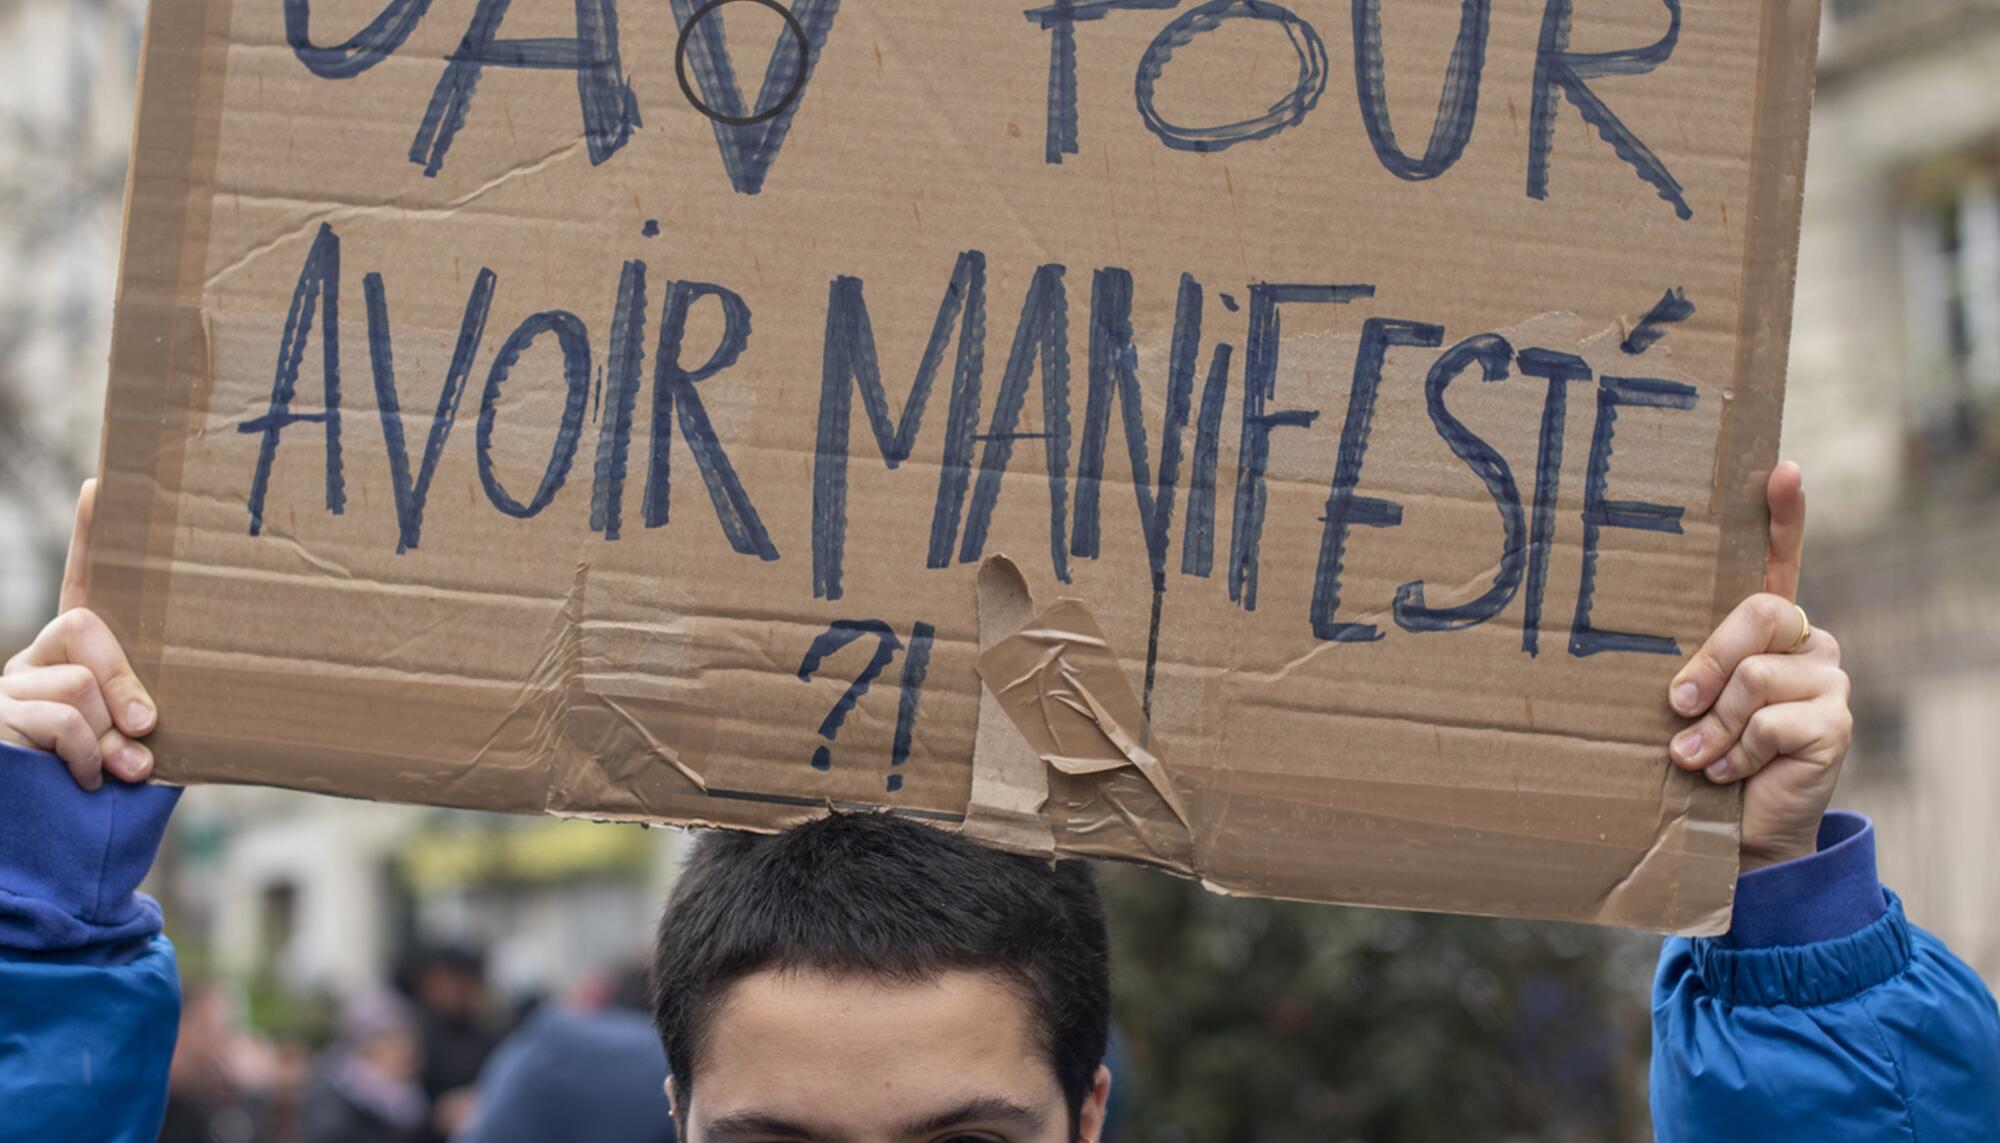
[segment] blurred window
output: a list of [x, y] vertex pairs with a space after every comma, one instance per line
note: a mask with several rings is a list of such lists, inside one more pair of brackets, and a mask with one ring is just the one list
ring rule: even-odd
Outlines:
[[1975, 447], [1984, 435], [1983, 426], [2000, 406], [2000, 148], [1981, 156], [1958, 159], [1918, 175], [1903, 229], [1906, 322], [1912, 426], [1929, 452], [1956, 452]]
[[261, 892], [260, 959], [266, 965], [277, 964], [288, 954], [298, 926], [298, 885], [288, 880], [267, 884]]

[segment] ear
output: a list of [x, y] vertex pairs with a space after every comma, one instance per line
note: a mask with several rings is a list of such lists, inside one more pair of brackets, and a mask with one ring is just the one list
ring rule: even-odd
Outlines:
[[1078, 1143], [1101, 1143], [1113, 1077], [1109, 1068], [1101, 1065], [1096, 1073], [1091, 1091], [1084, 1101], [1079, 1118]]
[[678, 1125], [681, 1120], [680, 1110], [675, 1093], [675, 1086], [671, 1072], [666, 1078], [662, 1085], [668, 1101], [670, 1115]]

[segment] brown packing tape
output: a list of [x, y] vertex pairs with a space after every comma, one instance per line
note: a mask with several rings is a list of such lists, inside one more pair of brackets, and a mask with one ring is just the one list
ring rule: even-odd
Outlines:
[[[1080, 601], [1064, 599], [1043, 611], [1027, 626], [982, 652], [977, 665], [987, 693], [994, 697], [1041, 761], [1059, 774], [1086, 781], [1072, 787], [1084, 795], [1063, 798], [1064, 834], [1091, 832], [1078, 812], [1101, 800], [1108, 813], [1094, 818], [1101, 825], [1107, 816], [1125, 821], [1141, 839], [1169, 823], [1176, 842], [1191, 847], [1191, 817], [1168, 769], [1147, 742], [1143, 709], [1096, 620]], [[1186, 871], [1186, 861], [1169, 858], [1156, 843], [1146, 845], [1168, 864]]]
[[[1048, 776], [1041, 758], [1013, 723], [994, 690], [982, 688], [972, 764], [972, 787], [962, 832], [971, 837], [1018, 852], [1054, 857], [1055, 840], [1045, 812], [1049, 798]], [[1003, 554], [989, 557], [980, 568], [976, 585], [980, 650], [989, 650], [1028, 624], [1033, 616], [1032, 594], [1018, 567]]]

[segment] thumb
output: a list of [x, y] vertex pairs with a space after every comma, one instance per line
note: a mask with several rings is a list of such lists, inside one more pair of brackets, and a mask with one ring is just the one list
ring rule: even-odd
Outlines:
[[1770, 514], [1769, 543], [1764, 587], [1765, 591], [1795, 602], [1801, 573], [1806, 510], [1802, 471], [1795, 462], [1785, 461], [1776, 466], [1767, 482], [1767, 498]]
[[77, 504], [74, 527], [67, 555], [59, 596], [59, 612], [64, 612], [86, 605], [88, 592], [90, 536], [93, 518], [97, 481], [93, 478], [83, 483]]

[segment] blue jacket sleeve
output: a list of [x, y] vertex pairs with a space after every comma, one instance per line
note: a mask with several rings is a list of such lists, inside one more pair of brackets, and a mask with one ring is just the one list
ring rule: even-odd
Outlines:
[[1668, 940], [1654, 987], [1651, 1099], [1658, 1143], [1726, 1139], [1779, 1143], [1832, 1140], [1921, 1141], [1991, 1139], [2000, 1121], [2000, 1011], [1982, 981], [1932, 936], [1909, 923], [1897, 898], [1881, 888], [1876, 876], [1872, 825], [1856, 814], [1830, 813], [1822, 827], [1817, 855], [1747, 874], [1739, 881], [1735, 926], [1725, 938]]
[[180, 992], [172, 947], [162, 934], [159, 906], [135, 890], [152, 864], [179, 791], [107, 781], [95, 794], [78, 789], [60, 760], [0, 743], [0, 1110], [0, 1142], [153, 1140], [163, 1117], [168, 1070], [178, 1029]]

